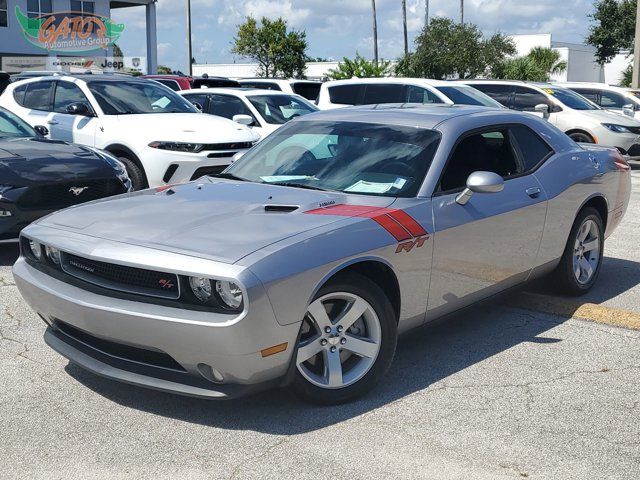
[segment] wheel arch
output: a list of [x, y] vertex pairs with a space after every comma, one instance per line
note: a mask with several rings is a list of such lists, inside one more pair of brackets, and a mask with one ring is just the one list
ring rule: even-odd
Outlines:
[[401, 305], [401, 297], [399, 283], [397, 276], [391, 265], [384, 259], [377, 257], [366, 257], [352, 260], [333, 269], [320, 281], [310, 297], [309, 302], [314, 298], [319, 290], [325, 285], [340, 276], [352, 273], [356, 273], [366, 277], [377, 285], [384, 291], [392, 305], [396, 319], [399, 322]]
[[592, 133], [587, 130], [579, 128], [573, 128], [564, 132], [568, 137], [572, 134], [577, 133], [583, 134], [588, 136], [595, 142], [593, 143], [597, 143], [596, 138]]
[[590, 207], [596, 209], [600, 215], [602, 219], [605, 231], [606, 231], [608, 223], [609, 209], [608, 201], [604, 195], [600, 193], [596, 193], [589, 197], [581, 206], [577, 211], [576, 216], [583, 210]]
[[143, 173], [146, 184], [148, 187], [148, 181], [145, 168], [140, 159], [133, 151], [133, 150], [125, 145], [117, 143], [113, 143], [103, 148], [105, 150], [117, 156], [123, 156], [129, 159], [137, 165]]

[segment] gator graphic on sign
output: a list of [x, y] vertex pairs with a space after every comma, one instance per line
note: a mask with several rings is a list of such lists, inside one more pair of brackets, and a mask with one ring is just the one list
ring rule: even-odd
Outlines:
[[57, 12], [44, 14], [35, 18], [30, 18], [16, 6], [15, 13], [22, 30], [24, 38], [33, 45], [53, 53], [77, 53], [105, 49], [119, 39], [125, 29], [124, 25], [112, 22], [110, 18], [85, 13], [71, 12]]

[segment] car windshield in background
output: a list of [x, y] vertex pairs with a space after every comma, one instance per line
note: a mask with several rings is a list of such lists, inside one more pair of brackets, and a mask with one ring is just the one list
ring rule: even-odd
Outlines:
[[501, 104], [485, 94], [476, 89], [469, 87], [447, 86], [434, 87], [445, 95], [455, 104], [484, 106], [500, 108], [505, 108]]
[[600, 109], [597, 105], [591, 102], [582, 96], [568, 89], [552, 87], [554, 88], [544, 87], [543, 90], [554, 97], [563, 104], [572, 109], [577, 110], [596, 110]]
[[149, 81], [123, 82], [107, 81], [92, 81], [87, 84], [89, 89], [93, 94], [101, 108], [106, 115], [138, 114], [165, 113], [197, 113], [198, 111], [191, 103], [168, 88], [155, 82]]
[[239, 178], [255, 182], [377, 196], [412, 197], [416, 195], [430, 166], [440, 140], [440, 132], [415, 127], [395, 126], [348, 122], [316, 122], [308, 120], [289, 124], [268, 137], [225, 171]]
[[25, 122], [13, 114], [4, 109], [0, 109], [0, 138], [33, 137], [37, 136], [36, 132]]
[[281, 125], [296, 117], [317, 111], [319, 109], [303, 99], [289, 95], [257, 95], [247, 97], [251, 103], [258, 111], [267, 123]]

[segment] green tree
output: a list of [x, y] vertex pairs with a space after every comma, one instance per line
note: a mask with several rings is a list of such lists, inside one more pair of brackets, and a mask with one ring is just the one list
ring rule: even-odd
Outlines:
[[623, 87], [627, 87], [627, 88], [631, 87], [632, 83], [633, 71], [633, 67], [631, 63], [622, 73], [620, 84]]
[[505, 59], [492, 69], [492, 73], [495, 78], [528, 81], [538, 81], [542, 82], [550, 80], [551, 75], [561, 73], [565, 71], [567, 67], [567, 63], [561, 60], [560, 54], [556, 51], [548, 48], [540, 47], [535, 47], [526, 56]]
[[358, 53], [356, 53], [356, 57], [352, 60], [344, 57], [342, 62], [339, 63], [337, 69], [331, 69], [328, 73], [327, 77], [334, 80], [349, 79], [356, 77], [359, 78], [372, 78], [389, 76], [392, 73], [391, 62], [382, 60], [377, 62], [367, 60]]
[[304, 78], [306, 67], [305, 61], [308, 45], [305, 31], [288, 30], [286, 21], [281, 18], [274, 20], [262, 18], [260, 26], [253, 17], [248, 17], [244, 23], [238, 26], [238, 30], [231, 52], [243, 57], [252, 59], [259, 64], [258, 75], [262, 77], [287, 77]]
[[124, 56], [124, 54], [120, 47], [116, 44], [114, 43], [112, 47], [113, 47], [113, 57], [116, 58], [123, 58]]
[[164, 74], [164, 75], [168, 74], [172, 74], [173, 72], [171, 68], [167, 66], [163, 65], [158, 65], [157, 70], [158, 74]]
[[601, 65], [608, 62], [623, 49], [633, 50], [633, 46], [635, 34], [635, 24], [637, 4], [637, 0], [597, 0], [594, 5], [595, 11], [590, 15], [592, 22], [586, 42], [596, 48], [596, 59]]
[[457, 23], [447, 18], [434, 18], [415, 40], [416, 51], [400, 59], [396, 68], [396, 75], [439, 79], [452, 78], [470, 78], [490, 74], [493, 67], [497, 65], [508, 55], [513, 55], [516, 51], [513, 41], [499, 32], [486, 39], [476, 25], [469, 23]]

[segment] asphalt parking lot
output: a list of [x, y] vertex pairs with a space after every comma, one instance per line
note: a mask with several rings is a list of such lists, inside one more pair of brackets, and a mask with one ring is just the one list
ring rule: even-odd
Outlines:
[[595, 289], [580, 301], [551, 297], [539, 286], [401, 339], [395, 363], [384, 383], [366, 398], [345, 406], [324, 408], [306, 405], [285, 391], [276, 391], [237, 401], [221, 403], [190, 399], [119, 384], [82, 371], [49, 349], [42, 340], [44, 324], [22, 301], [13, 283], [10, 267], [18, 252], [15, 246], [0, 246], [0, 478], [48, 479], [53, 478], [255, 479], [382, 478], [479, 479], [512, 478], [586, 479], [640, 479], [640, 217], [640, 171], [635, 170], [631, 207], [621, 227], [607, 243], [602, 274]]

